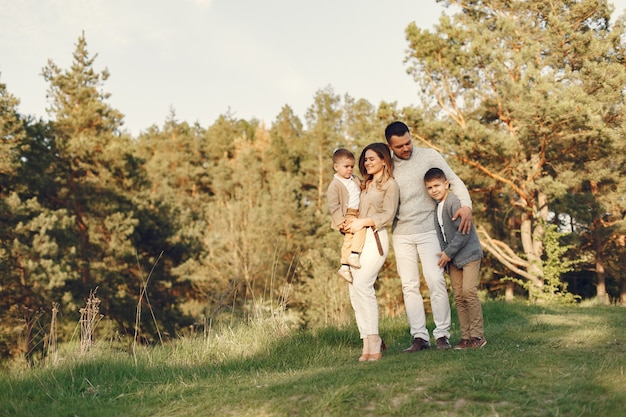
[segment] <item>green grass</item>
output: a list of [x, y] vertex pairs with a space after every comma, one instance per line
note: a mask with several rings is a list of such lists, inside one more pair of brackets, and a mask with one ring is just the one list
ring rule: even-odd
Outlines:
[[[380, 362], [359, 364], [360, 345], [354, 325], [344, 329], [327, 328], [313, 332], [289, 331], [274, 319], [232, 329], [215, 330], [209, 339], [182, 339], [170, 345], [143, 350], [135, 355], [102, 346], [88, 356], [60, 360], [58, 364], [27, 369], [4, 369], [0, 378], [0, 416], [66, 416], [71, 417], [128, 416], [516, 416], [623, 416], [626, 412], [626, 353], [626, 310], [619, 307], [589, 306], [552, 307], [486, 302], [484, 306], [487, 345], [484, 349], [460, 351], [428, 351], [411, 354], [400, 353], [411, 342], [405, 317], [381, 321], [381, 332], [389, 348]], [[452, 343], [458, 340], [458, 328], [453, 328]]]

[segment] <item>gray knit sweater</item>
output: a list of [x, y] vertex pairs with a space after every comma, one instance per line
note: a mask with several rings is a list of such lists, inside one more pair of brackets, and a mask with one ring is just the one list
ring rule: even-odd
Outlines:
[[457, 210], [462, 206], [455, 193], [449, 192], [444, 201], [440, 203], [442, 206], [442, 224], [445, 234], [445, 239], [441, 230], [436, 214], [435, 215], [434, 225], [437, 232], [441, 247], [449, 258], [451, 258], [453, 263], [458, 269], [462, 269], [468, 263], [483, 258], [483, 253], [479, 239], [473, 223], [469, 234], [463, 234], [457, 230], [461, 222], [460, 218], [452, 222], [452, 217]]
[[424, 182], [424, 175], [428, 169], [437, 167], [443, 170], [451, 186], [451, 190], [457, 195], [463, 206], [472, 207], [471, 199], [468, 191], [462, 180], [454, 173], [440, 153], [430, 148], [422, 148], [414, 147], [411, 158], [404, 160], [394, 157], [394, 169], [393, 174], [400, 190], [400, 204], [392, 228], [393, 234], [404, 235], [434, 231], [434, 219], [436, 203], [428, 194]]

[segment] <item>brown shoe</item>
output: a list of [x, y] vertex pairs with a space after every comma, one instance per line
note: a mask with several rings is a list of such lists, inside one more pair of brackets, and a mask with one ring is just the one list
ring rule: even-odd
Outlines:
[[447, 337], [441, 337], [436, 340], [436, 345], [438, 350], [444, 350], [451, 349], [451, 346]]
[[454, 346], [455, 351], [456, 350], [459, 350], [466, 349], [470, 347], [471, 341], [468, 339], [462, 339], [458, 344]]
[[480, 338], [479, 337], [475, 338], [472, 338], [470, 342], [468, 347], [473, 348], [483, 348], [487, 343], [487, 342], [484, 338]]
[[408, 348], [403, 350], [404, 353], [411, 353], [423, 350], [426, 350], [430, 348], [430, 343], [427, 341], [421, 338], [414, 338], [412, 345]]

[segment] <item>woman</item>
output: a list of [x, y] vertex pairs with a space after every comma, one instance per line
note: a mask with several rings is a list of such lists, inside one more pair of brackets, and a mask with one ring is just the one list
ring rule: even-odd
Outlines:
[[387, 256], [389, 243], [386, 227], [392, 223], [398, 206], [399, 198], [399, 189], [392, 175], [392, 161], [389, 149], [384, 143], [374, 143], [365, 147], [359, 158], [359, 169], [363, 178], [361, 185], [361, 197], [359, 211], [359, 217], [353, 221], [350, 227], [352, 233], [367, 227], [365, 243], [360, 258], [361, 268], [352, 268], [353, 281], [349, 286], [349, 293], [361, 339], [363, 340], [363, 350], [359, 362], [381, 360], [384, 343], [379, 335], [378, 326], [378, 305], [374, 288], [374, 284]]

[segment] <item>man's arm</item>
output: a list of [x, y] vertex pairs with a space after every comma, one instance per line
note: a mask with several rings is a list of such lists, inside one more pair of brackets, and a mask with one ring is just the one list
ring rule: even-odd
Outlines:
[[455, 220], [459, 217], [461, 217], [461, 221], [459, 226], [458, 231], [465, 235], [469, 234], [471, 229], [472, 221], [472, 216], [471, 209], [466, 206], [462, 206], [454, 215], [453, 219], [451, 220]]
[[458, 231], [464, 234], [469, 234], [473, 220], [471, 211], [472, 207], [472, 201], [468, 190], [464, 183], [449, 166], [441, 154], [433, 150], [437, 154], [439, 161], [435, 163], [443, 170], [450, 184], [450, 189], [459, 199], [461, 203], [461, 208], [456, 211], [452, 220], [455, 220], [459, 217], [461, 217], [461, 222]]

